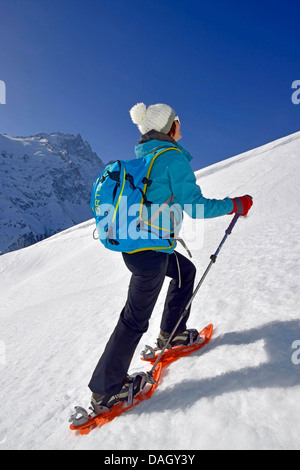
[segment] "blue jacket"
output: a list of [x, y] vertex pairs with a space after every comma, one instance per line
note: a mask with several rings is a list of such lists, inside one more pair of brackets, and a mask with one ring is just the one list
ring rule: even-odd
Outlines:
[[[210, 218], [222, 216], [228, 214], [233, 211], [233, 202], [229, 197], [221, 200], [215, 199], [208, 199], [203, 196], [201, 189], [196, 182], [195, 175], [190, 165], [192, 158], [189, 152], [182, 147], [172, 138], [164, 134], [155, 131], [151, 131], [142, 137], [139, 143], [135, 148], [135, 153], [137, 158], [143, 157], [161, 147], [173, 147], [180, 150], [168, 151], [157, 157], [153, 165], [151, 172], [152, 185], [147, 189], [147, 197], [152, 203], [162, 205], [173, 194], [174, 198], [172, 203], [169, 206], [176, 204], [176, 208], [180, 207], [181, 211], [185, 211], [191, 218]], [[173, 252], [175, 246], [168, 251]]]

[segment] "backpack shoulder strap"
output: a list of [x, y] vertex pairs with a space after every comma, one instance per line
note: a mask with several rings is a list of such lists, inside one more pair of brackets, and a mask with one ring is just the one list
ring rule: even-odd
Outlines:
[[149, 155], [153, 154], [153, 156], [149, 165], [147, 173], [143, 190], [143, 194], [145, 194], [147, 189], [147, 186], [150, 186], [151, 182], [150, 177], [151, 170], [155, 160], [159, 156], [168, 151], [173, 150], [181, 153], [183, 152], [179, 149], [175, 147], [167, 147], [163, 146], [157, 148], [146, 156], [145, 158], [151, 156]]
[[[143, 194], [145, 194], [148, 186], [150, 185], [152, 181], [149, 178], [153, 163], [158, 156], [166, 152], [166, 151], [173, 150], [178, 151], [182, 153], [183, 152], [179, 149], [174, 147], [169, 147], [161, 146], [163, 147], [156, 148], [150, 164], [149, 167], [147, 175], [145, 179], [145, 183], [143, 191]], [[156, 220], [163, 211], [174, 199], [174, 195], [172, 193], [168, 198], [156, 212], [152, 215], [150, 219], [148, 219], [147, 224], [150, 225]], [[151, 155], [152, 151], [151, 153], [147, 155], [147, 156]], [[140, 216], [141, 214], [141, 208], [140, 210]], [[160, 150], [159, 152], [157, 151]]]

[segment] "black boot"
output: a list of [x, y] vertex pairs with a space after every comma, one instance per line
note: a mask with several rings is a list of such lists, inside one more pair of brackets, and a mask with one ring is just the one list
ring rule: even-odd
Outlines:
[[[188, 329], [180, 333], [175, 333], [175, 334], [168, 347], [172, 348], [172, 347], [176, 346], [193, 344], [198, 338], [199, 334], [197, 330], [195, 329]], [[163, 348], [167, 342], [170, 335], [171, 334], [167, 333], [161, 331], [157, 339], [157, 345], [158, 349], [163, 349]]]
[[146, 383], [141, 375], [137, 375], [133, 377], [128, 376], [122, 388], [118, 394], [114, 395], [105, 395], [101, 394], [93, 393], [91, 400], [91, 404], [95, 415], [107, 412], [116, 404], [120, 402], [127, 401], [139, 393], [144, 387]]

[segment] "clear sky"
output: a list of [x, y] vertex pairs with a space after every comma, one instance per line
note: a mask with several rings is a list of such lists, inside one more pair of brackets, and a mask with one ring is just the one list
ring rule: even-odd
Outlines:
[[82, 135], [105, 162], [118, 158], [134, 158], [133, 148], [140, 136], [136, 126], [130, 121], [129, 110], [135, 103], [143, 101], [147, 105], [159, 102], [166, 103], [174, 108], [182, 123], [183, 138], [180, 143], [195, 156], [192, 165], [195, 170], [300, 130], [300, 106], [292, 103], [292, 83], [300, 78], [300, 33], [299, 0], [276, 1], [272, 0], [216, 0], [212, 1], [174, 0], [0, 0], [0, 79], [6, 83], [6, 105], [0, 105], [0, 133], [25, 136], [43, 132], [63, 132]]

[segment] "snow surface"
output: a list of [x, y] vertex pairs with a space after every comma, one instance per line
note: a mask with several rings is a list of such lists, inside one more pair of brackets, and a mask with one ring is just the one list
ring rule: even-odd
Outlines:
[[[249, 216], [239, 220], [194, 301], [189, 326], [200, 328], [211, 322], [216, 326], [210, 345], [191, 356], [179, 360], [164, 371], [158, 387], [152, 398], [100, 429], [96, 429], [87, 436], [80, 436], [69, 430], [68, 419], [75, 405], [89, 406], [90, 393], [87, 384], [116, 322], [125, 301], [130, 277], [119, 254], [106, 251], [92, 236], [94, 221], [90, 220], [31, 246], [2, 256], [0, 268], [1, 295], [0, 304], [0, 353], [1, 399], [0, 449], [67, 449], [144, 450], [239, 449], [299, 449], [300, 429], [300, 349], [295, 349], [300, 339], [299, 300], [299, 240], [300, 132], [196, 172], [197, 178], [206, 197], [238, 196], [249, 193], [254, 197], [254, 204]], [[201, 222], [185, 218], [183, 233], [187, 235], [197, 226], [202, 227], [203, 239], [197, 247], [193, 242], [193, 258], [200, 278], [231, 219], [231, 215]], [[146, 370], [138, 355], [145, 344], [153, 344], [157, 335], [167, 284], [167, 280], [152, 317], [149, 330], [143, 337], [132, 362], [132, 370]]]

